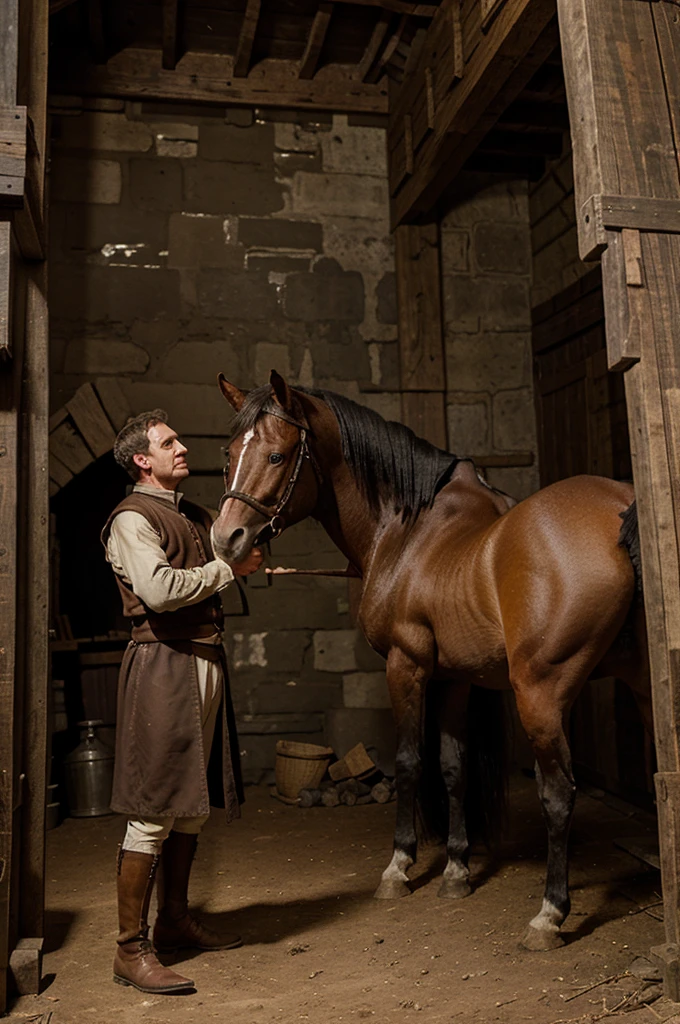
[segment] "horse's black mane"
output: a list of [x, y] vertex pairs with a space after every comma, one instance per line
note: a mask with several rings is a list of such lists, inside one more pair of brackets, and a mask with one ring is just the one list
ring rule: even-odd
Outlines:
[[[296, 391], [324, 400], [337, 418], [344, 456], [371, 508], [376, 512], [387, 502], [404, 521], [414, 519], [422, 509], [431, 507], [438, 492], [449, 480], [459, 459], [418, 437], [407, 427], [397, 422], [387, 421], [376, 412], [334, 392], [297, 386]], [[272, 386], [264, 385], [250, 392], [232, 425], [233, 434], [237, 435], [252, 428], [272, 396]]]

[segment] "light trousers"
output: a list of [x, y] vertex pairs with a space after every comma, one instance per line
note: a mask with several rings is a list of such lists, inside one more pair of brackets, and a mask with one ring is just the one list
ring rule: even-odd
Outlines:
[[[177, 818], [169, 817], [153, 817], [137, 820], [129, 820], [123, 843], [123, 849], [155, 855], [159, 854], [164, 841], [172, 830], [188, 834], [199, 834], [209, 815]], [[207, 763], [212, 745], [218, 710], [220, 706], [223, 684], [223, 671], [220, 663], [194, 657], [198, 682], [204, 752]]]

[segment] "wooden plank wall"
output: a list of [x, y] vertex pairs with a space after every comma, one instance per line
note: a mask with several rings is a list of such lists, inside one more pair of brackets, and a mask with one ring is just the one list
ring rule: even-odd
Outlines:
[[[11, 954], [19, 938], [41, 938], [44, 934], [44, 862], [47, 755], [48, 601], [48, 475], [47, 471], [48, 353], [46, 270], [43, 238], [46, 125], [48, 0], [9, 0], [0, 7], [0, 38], [4, 61], [0, 65], [0, 399], [0, 619], [4, 631], [0, 651], [0, 947], [0, 1011], [5, 1010]], [[17, 136], [17, 125], [23, 125], [23, 137]]]

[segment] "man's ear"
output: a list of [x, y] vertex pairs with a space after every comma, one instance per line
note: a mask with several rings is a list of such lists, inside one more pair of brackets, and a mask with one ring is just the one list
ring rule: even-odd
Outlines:
[[150, 468], [150, 463], [147, 455], [142, 453], [138, 453], [133, 456], [133, 463], [141, 469], [146, 470]]
[[227, 380], [223, 373], [218, 373], [218, 383], [221, 391], [226, 400], [229, 402], [236, 412], [239, 412], [246, 398], [246, 393]]
[[270, 376], [270, 383], [272, 387], [275, 399], [284, 411], [290, 413], [292, 412], [292, 397], [290, 389], [288, 385], [284, 379], [276, 370], [272, 370]]

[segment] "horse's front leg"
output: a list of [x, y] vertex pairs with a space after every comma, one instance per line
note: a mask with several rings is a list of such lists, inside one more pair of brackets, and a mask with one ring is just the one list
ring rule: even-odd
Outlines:
[[460, 899], [470, 894], [468, 859], [468, 842], [464, 806], [466, 781], [467, 731], [467, 713], [470, 690], [469, 685], [451, 684], [442, 687], [439, 710], [440, 734], [440, 765], [448, 796], [449, 818], [447, 842], [447, 862], [438, 896], [445, 898]]
[[382, 876], [381, 882], [375, 893], [375, 898], [392, 899], [410, 894], [406, 871], [415, 862], [417, 843], [415, 824], [415, 811], [416, 795], [422, 767], [422, 751], [423, 715], [425, 686], [430, 673], [397, 648], [391, 648], [387, 661], [387, 679], [397, 730], [396, 779], [397, 809], [393, 856]]

